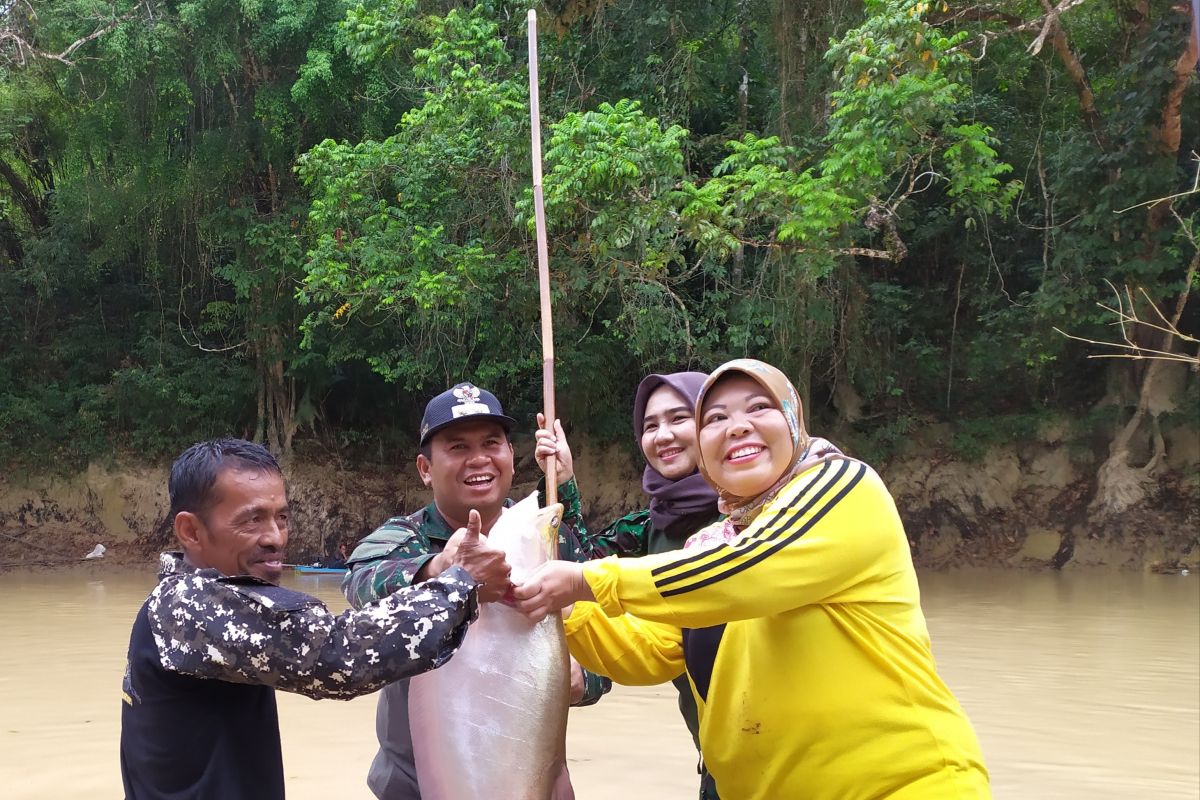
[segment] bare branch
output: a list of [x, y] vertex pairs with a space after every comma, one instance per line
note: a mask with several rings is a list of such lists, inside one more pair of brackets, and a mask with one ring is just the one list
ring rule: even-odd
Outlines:
[[[1185, 286], [1178, 299], [1172, 320], [1168, 320], [1150, 299], [1144, 288], [1139, 290], [1162, 321], [1162, 325], [1140, 319], [1137, 315], [1130, 288], [1125, 287], [1125, 298], [1113, 287], [1117, 299], [1116, 308], [1100, 303], [1096, 305], [1117, 317], [1111, 324], [1120, 326], [1122, 342], [1108, 342], [1072, 335], [1054, 326], [1054, 331], [1072, 340], [1117, 350], [1119, 352], [1088, 355], [1088, 358], [1126, 358], [1136, 360], [1154, 360], [1175, 361], [1188, 364], [1195, 370], [1200, 368], [1200, 351], [1195, 355], [1179, 354], [1170, 349], [1173, 342], [1177, 341], [1190, 344], [1200, 344], [1200, 338], [1179, 331], [1177, 324], [1181, 315], [1200, 261], [1200, 252], [1196, 252], [1191, 262], [1185, 279]], [[1141, 325], [1164, 334], [1164, 349], [1147, 348], [1136, 344], [1131, 338], [1128, 326]]]
[[1050, 7], [1047, 0], [1042, 0], [1042, 4], [1044, 8], [1048, 9], [1048, 13], [1043, 17], [1044, 21], [1040, 32], [1031, 44], [1027, 47], [1027, 53], [1034, 56], [1039, 55], [1046, 39], [1056, 27], [1058, 22], [1058, 15], [1056, 11]]
[[[1131, 210], [1147, 206], [1152, 206], [1165, 201], [1172, 201], [1176, 199], [1200, 192], [1200, 169], [1198, 169], [1192, 188], [1188, 190], [1163, 197], [1146, 201], [1113, 212], [1119, 214], [1127, 212]], [[1193, 160], [1200, 164], [1200, 156], [1194, 151], [1192, 152]]]
[[[1200, 267], [1200, 249], [1190, 220], [1185, 221], [1174, 206], [1174, 199], [1200, 192], [1200, 157], [1193, 152], [1197, 167], [1192, 189], [1135, 205], [1117, 212], [1121, 213], [1136, 208], [1164, 203], [1180, 225], [1180, 232], [1192, 246], [1192, 256], [1183, 279], [1183, 287], [1175, 301], [1170, 319], [1142, 286], [1137, 290], [1157, 317], [1158, 321], [1146, 321], [1138, 317], [1133, 294], [1129, 287], [1124, 287], [1124, 296], [1109, 282], [1117, 300], [1115, 308], [1097, 302], [1098, 306], [1116, 317], [1113, 324], [1121, 326], [1123, 343], [1101, 342], [1071, 335], [1054, 328], [1057, 332], [1071, 339], [1110, 348], [1132, 351], [1128, 353], [1112, 353], [1088, 357], [1120, 357], [1140, 359], [1179, 361], [1190, 364], [1194, 370], [1200, 371], [1200, 350], [1194, 355], [1179, 355], [1174, 352], [1174, 345], [1178, 342], [1200, 345], [1200, 339], [1182, 332], [1178, 326]], [[1142, 325], [1163, 335], [1159, 350], [1139, 346], [1132, 340], [1128, 326]]]
[[1043, 3], [1043, 7], [1048, 9], [1046, 15], [1017, 26], [1009, 31], [1014, 33], [1033, 29], [1040, 26], [1044, 25], [1046, 20], [1052, 17], [1056, 22], [1060, 16], [1068, 10], [1080, 5], [1087, 0], [1064, 0], [1056, 6], [1050, 9], [1048, 3]]
[[1047, 13], [1028, 21], [1022, 21], [1019, 16], [996, 9], [973, 6], [943, 17], [931, 17], [930, 21], [937, 25], [958, 21], [967, 22], [1003, 22], [1006, 26], [1003, 30], [982, 34], [955, 47], [954, 50], [968, 49], [978, 42], [985, 48], [990, 39], [1042, 28], [1039, 38], [1044, 41], [1047, 30], [1051, 22], [1057, 22], [1058, 17], [1067, 11], [1080, 5], [1087, 0], [1064, 0], [1054, 7], [1047, 9]]
[[[14, 60], [17, 66], [24, 67], [31, 59], [41, 59], [57, 61], [69, 67], [76, 63], [70, 58], [75, 52], [85, 45], [111, 32], [121, 25], [140, 15], [144, 10], [149, 14], [149, 0], [139, 0], [128, 12], [108, 19], [90, 33], [77, 39], [61, 51], [56, 53], [45, 51], [33, 45], [29, 38], [20, 34], [11, 24], [15, 2], [5, 9], [6, 26], [0, 29], [0, 52], [7, 47], [15, 49], [16, 54]], [[30, 22], [36, 22], [36, 14], [28, 2], [24, 2]]]
[[744, 245], [767, 250], [775, 250], [792, 253], [816, 253], [835, 256], [861, 256], [888, 261], [898, 261], [903, 259], [891, 251], [859, 247], [823, 248], [806, 247], [788, 242], [782, 242], [770, 240], [756, 240], [734, 236], [736, 240]]
[[[1183, 363], [1194, 367], [1200, 360], [1200, 356], [1190, 356], [1171, 353], [1153, 354], [1159, 351], [1143, 351], [1149, 354], [1089, 354], [1086, 358], [1090, 359], [1113, 358], [1122, 358], [1132, 360], [1151, 360]], [[1105, 344], [1100, 341], [1096, 344]]]

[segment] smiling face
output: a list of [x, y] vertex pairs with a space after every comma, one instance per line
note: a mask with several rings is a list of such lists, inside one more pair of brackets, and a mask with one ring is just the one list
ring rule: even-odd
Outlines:
[[767, 490], [780, 478], [791, 463], [794, 453], [791, 433], [786, 420], [777, 403], [761, 385], [744, 374], [734, 372], [711, 387], [705, 397], [700, 419], [699, 446], [709, 478], [719, 487], [740, 497], [754, 497]]
[[456, 527], [465, 526], [471, 508], [480, 512], [485, 533], [498, 516], [511, 489], [513, 477], [513, 449], [502, 426], [489, 419], [453, 424], [435, 433], [428, 442], [428, 457], [423, 453], [417, 457], [418, 470], [425, 485], [432, 488], [437, 508], [450, 524]]
[[655, 389], [647, 399], [640, 438], [641, 449], [649, 465], [666, 479], [675, 481], [691, 475], [697, 468], [697, 441], [693, 411], [690, 403], [685, 400], [669, 386], [664, 384]]
[[211, 501], [204, 510], [197, 512], [180, 512], [175, 519], [175, 530], [189, 562], [199, 568], [214, 568], [226, 576], [250, 575], [277, 584], [281, 574], [288, 537], [289, 509], [282, 475], [271, 471], [228, 467], [220, 471], [210, 493]]

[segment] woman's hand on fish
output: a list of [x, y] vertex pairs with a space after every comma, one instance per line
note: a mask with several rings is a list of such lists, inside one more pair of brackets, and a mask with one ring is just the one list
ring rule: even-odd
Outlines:
[[479, 512], [473, 509], [469, 512], [468, 525], [456, 531], [443, 552], [450, 559], [449, 563], [464, 568], [478, 583], [479, 602], [495, 602], [505, 597], [511, 586], [510, 577], [511, 569], [506, 560], [504, 552], [491, 546], [480, 532], [482, 524]]
[[508, 603], [536, 622], [550, 614], [559, 612], [563, 608], [577, 601], [594, 601], [594, 595], [583, 574], [583, 564], [554, 560], [541, 565], [522, 583], [514, 587]]
[[553, 431], [547, 429], [544, 414], [538, 412], [537, 417], [538, 429], [535, 434], [535, 459], [544, 474], [546, 471], [548, 457], [556, 456], [556, 481], [560, 485], [573, 478], [573, 457], [560, 420], [555, 419]]

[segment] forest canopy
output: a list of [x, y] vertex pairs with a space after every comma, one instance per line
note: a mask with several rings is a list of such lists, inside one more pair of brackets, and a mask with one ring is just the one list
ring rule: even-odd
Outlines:
[[[1089, 346], [1054, 331], [1112, 341], [1111, 316], [1096, 306], [1129, 287], [1145, 319], [1164, 318], [1195, 332], [1195, 310], [1200, 112], [1192, 5], [1162, 0], [1085, 0], [993, 2], [722, 0], [547, 0], [539, 8], [546, 195], [562, 417], [597, 438], [626, 438], [633, 387], [645, 372], [708, 367], [747, 354], [781, 365], [802, 389], [811, 417], [880, 453], [921, 423], [955, 421], [965, 454], [992, 436], [1021, 436], [1043, 413], [1066, 412], [1100, 427], [1098, 401], [1118, 388], [1111, 414], [1134, 415], [1145, 364], [1088, 360]], [[79, 463], [114, 452], [163, 455], [201, 437], [230, 433], [261, 438], [279, 452], [344, 450], [383, 460], [408, 447], [425, 398], [464, 378], [492, 388], [520, 416], [538, 405], [540, 366], [523, 2], [404, 0], [0, 0], [0, 463]], [[1133, 333], [1149, 347], [1169, 346], [1150, 328]]]

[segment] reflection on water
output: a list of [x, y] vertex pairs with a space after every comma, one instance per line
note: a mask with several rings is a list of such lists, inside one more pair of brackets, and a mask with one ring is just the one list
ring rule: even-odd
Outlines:
[[[997, 798], [1196, 798], [1200, 793], [1200, 586], [1198, 578], [1097, 572], [1054, 574], [990, 571], [921, 575], [923, 598], [942, 675], [961, 700], [980, 734]], [[0, 783], [7, 798], [119, 798], [119, 689], [131, 621], [154, 581], [151, 571], [119, 571], [101, 564], [61, 572], [0, 575]], [[618, 689], [597, 706], [571, 712], [568, 749], [578, 798], [694, 798], [694, 752], [675, 708], [673, 689]], [[374, 696], [345, 703], [279, 695], [288, 793], [291, 800], [371, 798], [362, 780], [374, 751]], [[337, 609], [344, 608], [335, 576], [291, 576], [290, 585], [319, 595]]]

